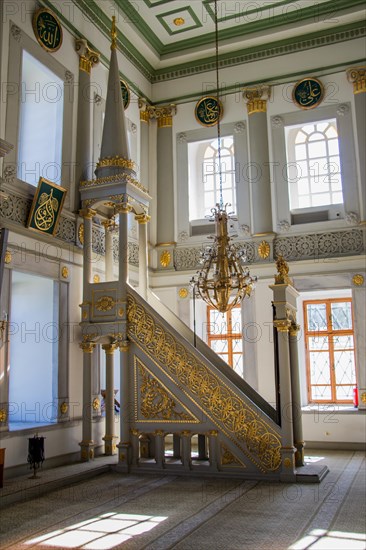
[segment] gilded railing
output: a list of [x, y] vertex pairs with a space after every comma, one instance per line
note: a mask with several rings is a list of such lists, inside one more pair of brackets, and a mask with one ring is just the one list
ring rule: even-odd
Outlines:
[[261, 471], [274, 471], [278, 469], [281, 463], [281, 442], [279, 432], [261, 417], [257, 411], [218, 376], [200, 359], [194, 353], [194, 348], [190, 351], [190, 344], [183, 345], [169, 330], [164, 329], [163, 322], [148, 311], [130, 294], [128, 298], [128, 332], [129, 338], [140, 346], [154, 359], [159, 363], [163, 370], [186, 389], [194, 398], [195, 402], [206, 414], [242, 451]]

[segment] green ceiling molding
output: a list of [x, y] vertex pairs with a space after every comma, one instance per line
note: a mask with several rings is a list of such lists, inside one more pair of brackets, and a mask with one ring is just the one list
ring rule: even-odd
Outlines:
[[[328, 29], [327, 31], [321, 31], [263, 45], [221, 55], [219, 61], [221, 68], [252, 62], [333, 44], [366, 36], [366, 24], [362, 21]], [[156, 83], [211, 71], [215, 68], [215, 58], [211, 57], [187, 63], [156, 70], [144, 60], [142, 56], [119, 31], [118, 36], [118, 47], [134, 66], [152, 83]], [[98, 7], [93, 0], [72, 0], [82, 10], [102, 34], [109, 38], [110, 34], [111, 20]], [[39, 3], [53, 10], [73, 36], [77, 38], [85, 37], [73, 25], [58, 9], [50, 0], [39, 0]], [[121, 73], [121, 77], [128, 83], [131, 89], [138, 97], [146, 97], [147, 101], [152, 102], [129, 78], [125, 73]], [[187, 101], [191, 98], [201, 97], [199, 92], [179, 98], [169, 98], [163, 101], [171, 102], [180, 99]], [[101, 62], [109, 68], [109, 59], [101, 54]], [[99, 51], [96, 45], [89, 42], [91, 47]], [[364, 63], [364, 59], [359, 59], [357, 63]], [[273, 77], [269, 77], [268, 81], [273, 81]], [[350, 60], [350, 64], [355, 63], [355, 60]], [[230, 87], [226, 91], [230, 93]], [[92, 10], [97, 8], [96, 13]], [[349, 0], [350, 2], [359, 0]], [[159, 104], [164, 102], [159, 100]]]
[[[218, 22], [224, 22], [229, 20], [251, 15], [254, 13], [258, 13], [292, 3], [293, 3], [293, 0], [280, 0], [280, 1], [264, 4], [266, 5], [262, 6], [257, 5], [254, 9], [251, 9], [235, 13], [235, 14], [228, 15], [225, 17], [218, 17]], [[211, 6], [214, 2], [214, 0], [203, 0], [203, 5], [206, 10], [209, 14], [212, 20], [215, 22], [214, 11]], [[240, 3], [235, 4], [240, 7]]]
[[[332, 0], [323, 4], [319, 4], [300, 9], [295, 13], [296, 17], [291, 17], [291, 13], [272, 17], [262, 21], [254, 21], [245, 25], [236, 26], [224, 29], [219, 32], [219, 41], [227, 40], [246, 35], [251, 33], [264, 31], [293, 23], [299, 23], [306, 20], [322, 21], [326, 24], [325, 16], [334, 17], [342, 11], [349, 11], [350, 8], [365, 5], [365, 0]], [[165, 55], [179, 52], [186, 49], [195, 48], [209, 44], [214, 44], [215, 40], [215, 33], [211, 32], [187, 40], [177, 41], [173, 43], [165, 45], [160, 53], [162, 57]]]
[[[319, 68], [319, 67], [298, 71], [294, 73], [290, 73], [278, 75], [269, 75], [266, 79], [242, 82], [238, 82], [232, 85], [220, 87], [220, 97], [225, 106], [225, 96], [237, 94], [241, 101], [243, 88], [247, 86], [253, 86], [261, 84], [267, 84], [272, 86], [295, 82], [301, 78], [308, 76], [314, 76], [318, 78], [342, 71], [346, 71], [349, 67], [356, 66], [365, 63], [365, 58], [359, 59], [352, 59], [347, 62]], [[171, 96], [160, 100], [154, 103], [156, 105], [161, 105], [173, 103], [177, 105], [196, 101], [202, 97], [202, 90], [182, 96]], [[210, 90], [210, 94], [214, 95], [217, 94], [217, 90]]]
[[[156, 17], [161, 24], [168, 33], [170, 35], [174, 35], [201, 27], [202, 27], [202, 23], [200, 21], [197, 17], [194, 11], [190, 6], [185, 6], [187, 7], [182, 7], [174, 10], [156, 15]], [[189, 12], [188, 13], [194, 21], [196, 23], [188, 27], [180, 28], [178, 27], [176, 31], [172, 31], [168, 24], [165, 20], [168, 16], [172, 16], [174, 14], [178, 15], [178, 14], [184, 18], [185, 12]]]
[[150, 1], [152, 0], [143, 0], [146, 5], [150, 8], [152, 8], [161, 5], [169, 3], [171, 3], [172, 0], [158, 0], [155, 2]]
[[[310, 49], [346, 41], [362, 37], [366, 35], [366, 25], [363, 21], [332, 28], [326, 32], [320, 31], [266, 44], [262, 46], [257, 46], [219, 56], [219, 67], [222, 68], [248, 63]], [[164, 69], [156, 70], [153, 79], [153, 83], [185, 77], [194, 74], [202, 73], [214, 70], [216, 65], [216, 60], [214, 56], [199, 60]]]
[[156, 35], [152, 31], [150, 27], [140, 15], [137, 9], [131, 3], [126, 0], [114, 0], [119, 12], [122, 12], [125, 16], [128, 22], [132, 23], [132, 26], [136, 28], [140, 34], [149, 44], [153, 49], [158, 56], [160, 56], [160, 53], [164, 47], [164, 45]]

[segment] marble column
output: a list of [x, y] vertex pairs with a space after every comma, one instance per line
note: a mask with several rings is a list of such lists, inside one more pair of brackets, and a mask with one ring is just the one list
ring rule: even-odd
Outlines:
[[366, 146], [366, 127], [365, 123], [366, 117], [366, 67], [356, 67], [347, 70], [347, 77], [349, 82], [353, 84], [355, 115], [355, 125], [357, 136], [357, 140], [359, 155], [361, 186], [361, 210], [362, 220], [366, 222], [366, 158], [365, 154]]
[[295, 323], [292, 323], [289, 329], [290, 366], [291, 372], [291, 385], [292, 407], [293, 431], [294, 444], [296, 448], [295, 459], [295, 466], [304, 466], [304, 446], [302, 421], [301, 398], [300, 378], [298, 352], [298, 334], [301, 327]]
[[145, 300], [147, 299], [148, 279], [148, 254], [147, 231], [147, 224], [151, 218], [146, 214], [140, 214], [135, 216], [135, 218], [138, 222], [139, 226], [139, 290], [140, 294]]
[[83, 352], [83, 400], [82, 423], [82, 440], [79, 444], [81, 448], [81, 460], [85, 462], [89, 461], [94, 458], [94, 443], [92, 433], [92, 419], [93, 415], [92, 392], [92, 355], [95, 347], [95, 343], [86, 342], [79, 344]]
[[159, 468], [163, 468], [165, 463], [164, 448], [164, 440], [165, 434], [164, 430], [156, 430], [155, 433], [155, 461], [157, 465]]
[[218, 471], [219, 467], [218, 460], [218, 431], [216, 430], [211, 430], [208, 432], [209, 444], [209, 456], [210, 470], [214, 471]]
[[156, 111], [158, 127], [157, 140], [157, 246], [166, 244], [175, 243], [174, 238], [174, 178], [173, 155], [173, 116], [176, 112], [176, 106], [171, 106]]
[[[286, 482], [292, 482], [296, 481], [295, 457], [296, 448], [294, 446], [294, 424], [292, 378], [293, 373], [291, 368], [290, 353], [289, 330], [294, 326], [296, 318], [296, 302], [298, 295], [288, 274], [289, 269], [287, 263], [280, 256], [277, 261], [277, 267], [278, 273], [275, 278], [275, 284], [270, 286], [273, 292], [273, 303], [275, 310], [274, 326], [278, 335], [278, 353], [279, 375], [280, 399], [281, 408], [280, 412], [281, 418], [281, 441], [282, 445], [281, 450], [282, 459], [280, 475], [280, 480]], [[300, 395], [297, 394], [296, 384], [294, 384], [294, 395], [296, 400], [300, 400]], [[293, 352], [293, 372], [297, 366], [295, 359], [295, 354]]]
[[129, 456], [131, 444], [130, 439], [130, 430], [131, 412], [130, 407], [131, 403], [129, 397], [129, 344], [128, 340], [123, 342], [119, 343], [120, 357], [120, 441], [117, 446], [119, 450], [118, 470], [121, 471], [128, 472], [130, 462], [130, 458]]
[[192, 465], [191, 452], [191, 441], [192, 435], [191, 431], [187, 430], [185, 430], [181, 432], [182, 451], [182, 464], [184, 469], [186, 470], [190, 470]]
[[365, 367], [366, 345], [365, 339], [366, 329], [366, 287], [364, 275], [356, 274], [353, 278], [353, 284], [356, 285], [352, 290], [352, 299], [354, 314], [354, 329], [356, 353], [357, 382], [358, 392], [359, 410], [366, 410], [366, 371]]
[[89, 208], [87, 208], [79, 211], [80, 215], [84, 218], [84, 233], [83, 256], [83, 300], [85, 301], [87, 298], [88, 285], [92, 283], [92, 257], [93, 253], [92, 248], [92, 218], [96, 215], [96, 211]]
[[105, 351], [106, 357], [106, 379], [105, 412], [105, 435], [103, 439], [105, 442], [105, 455], [110, 456], [116, 454], [116, 441], [117, 437], [114, 433], [115, 416], [114, 411], [114, 352], [117, 347], [113, 344], [104, 344], [101, 348]]
[[79, 63], [78, 109], [77, 129], [76, 166], [75, 180], [77, 184], [75, 188], [76, 190], [75, 204], [77, 209], [80, 203], [80, 196], [78, 186], [81, 181], [90, 180], [93, 174], [92, 159], [91, 109], [91, 106], [94, 100], [92, 96], [91, 77], [91, 70], [99, 61], [100, 54], [90, 49], [85, 39], [78, 39], [76, 42], [76, 50], [80, 58]]
[[126, 285], [128, 281], [128, 261], [129, 257], [128, 248], [128, 214], [133, 208], [126, 202], [116, 206], [116, 209], [119, 214], [119, 276], [118, 281], [120, 301], [126, 302], [127, 287]]
[[140, 160], [141, 158], [140, 167], [140, 180], [144, 187], [149, 188], [149, 124], [150, 116], [148, 110], [146, 110], [146, 105], [142, 102], [139, 103], [140, 111]]
[[108, 219], [102, 222], [105, 230], [105, 281], [114, 281], [113, 268], [113, 240], [112, 225], [112, 221]]
[[267, 122], [267, 102], [270, 98], [272, 89], [268, 86], [258, 86], [245, 88], [243, 96], [247, 104], [248, 116], [249, 140], [250, 168], [251, 212], [251, 218], [252, 230], [253, 236], [273, 233], [271, 196], [270, 167]]

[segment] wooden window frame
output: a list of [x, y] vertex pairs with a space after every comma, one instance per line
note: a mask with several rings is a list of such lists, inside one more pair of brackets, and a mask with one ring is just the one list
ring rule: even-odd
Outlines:
[[[353, 336], [353, 347], [355, 366], [355, 379], [356, 377], [355, 387], [357, 387], [356, 349], [355, 345], [354, 322], [354, 315], [352, 298], [347, 297], [343, 298], [330, 298], [322, 300], [306, 300], [303, 303], [305, 334], [305, 347], [306, 363], [307, 385], [308, 403], [328, 404], [332, 403], [341, 404], [348, 404], [353, 403], [353, 399], [347, 400], [341, 400], [336, 398], [336, 388], [339, 386], [349, 386], [353, 384], [336, 384], [334, 357], [334, 336]], [[315, 336], [324, 336], [328, 337], [328, 354], [330, 361], [330, 376], [331, 400], [316, 400], [312, 398], [312, 387], [321, 386], [325, 386], [325, 384], [311, 384], [311, 377], [310, 352], [309, 348], [308, 339]], [[351, 304], [352, 329], [338, 330], [333, 329], [331, 318], [331, 304], [338, 303], [345, 303], [347, 302]], [[307, 304], [326, 304], [326, 310], [327, 330], [321, 331], [314, 331], [308, 330], [308, 323]]]
[[209, 347], [211, 347], [211, 342], [215, 340], [227, 340], [228, 344], [228, 350], [227, 354], [228, 358], [227, 363], [231, 368], [234, 368], [234, 360], [233, 362], [234, 355], [244, 355], [243, 350], [239, 353], [233, 351], [233, 340], [242, 339], [242, 332], [237, 333], [232, 331], [232, 310], [235, 309], [241, 310], [240, 303], [233, 308], [226, 313], [227, 325], [227, 332], [222, 334], [211, 334], [211, 329], [210, 312], [216, 309], [211, 306], [207, 306], [207, 339]]

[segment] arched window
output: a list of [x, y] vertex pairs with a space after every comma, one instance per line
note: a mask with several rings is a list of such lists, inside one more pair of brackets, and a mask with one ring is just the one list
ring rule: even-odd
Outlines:
[[[211, 214], [211, 210], [220, 200], [220, 183], [219, 172], [218, 139], [188, 143], [189, 173], [189, 220], [195, 220], [202, 219]], [[233, 136], [226, 136], [221, 138], [221, 163], [223, 202], [231, 205], [230, 211], [236, 212], [235, 168], [234, 145], [234, 141]]]
[[287, 127], [286, 133], [290, 210], [316, 207], [343, 203], [342, 183], [337, 126], [336, 120], [332, 119], [300, 125]]

